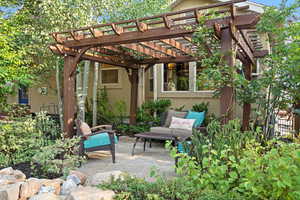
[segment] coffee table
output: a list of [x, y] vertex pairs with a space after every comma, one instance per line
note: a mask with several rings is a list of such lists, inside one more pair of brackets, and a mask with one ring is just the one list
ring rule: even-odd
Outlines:
[[[134, 151], [137, 143], [139, 140], [139, 139], [143, 139], [144, 140], [144, 144], [143, 149], [145, 153], [146, 145], [147, 140], [150, 140], [150, 148], [151, 146], [151, 140], [158, 140], [163, 141], [170, 140], [175, 142], [176, 145], [179, 140], [179, 138], [171, 134], [165, 134], [153, 132], [145, 132], [143, 133], [135, 134], [136, 140], [133, 146], [132, 152], [132, 156], [134, 155]], [[183, 138], [180, 138], [181, 142]]]

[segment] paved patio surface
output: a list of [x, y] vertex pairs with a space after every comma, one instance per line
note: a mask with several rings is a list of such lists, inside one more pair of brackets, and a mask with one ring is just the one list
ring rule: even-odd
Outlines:
[[153, 168], [157, 169], [159, 174], [164, 176], [168, 178], [175, 176], [174, 165], [174, 159], [170, 157], [168, 151], [164, 147], [164, 143], [156, 142], [152, 144], [152, 148], [150, 148], [147, 142], [146, 152], [143, 152], [143, 143], [141, 142], [137, 143], [135, 150], [135, 155], [131, 156], [132, 147], [135, 140], [136, 139], [132, 138], [123, 136], [119, 138], [119, 142], [116, 146], [116, 163], [113, 165], [110, 152], [93, 152], [89, 154], [89, 160], [79, 170], [90, 176], [96, 173], [112, 171], [117, 170], [128, 173], [131, 175], [142, 178], [144, 178], [149, 181], [151, 181], [154, 179], [150, 177], [150, 173]]

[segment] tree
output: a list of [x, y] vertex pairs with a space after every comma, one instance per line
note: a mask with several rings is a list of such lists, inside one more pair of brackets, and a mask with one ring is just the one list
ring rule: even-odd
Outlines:
[[[295, 16], [300, 6], [300, 0], [298, 0], [289, 6], [285, 0], [283, 0], [280, 8], [272, 7], [267, 7], [257, 27], [258, 31], [263, 34], [267, 34], [270, 40], [271, 52], [268, 56], [260, 60], [261, 64], [265, 69], [257, 79], [249, 81], [243, 74], [238, 72], [243, 70], [241, 66], [229, 67], [222, 62], [222, 54], [219, 49], [220, 44], [219, 40], [215, 39], [213, 29], [205, 28], [205, 26], [199, 26], [193, 40], [199, 47], [197, 55], [200, 59], [201, 66], [205, 66], [203, 73], [197, 78], [207, 83], [208, 88], [216, 88], [217, 95], [221, 88], [225, 86], [233, 87], [237, 102], [241, 105], [248, 103], [256, 104], [256, 122], [263, 125], [266, 138], [270, 137], [273, 127], [270, 125], [276, 111], [290, 108], [299, 103], [300, 95], [300, 57], [299, 53], [300, 27], [299, 21]], [[205, 46], [208, 42], [210, 45], [210, 50]], [[216, 17], [213, 13], [211, 16]]]
[[6, 102], [7, 94], [13, 93], [15, 86], [22, 85], [27, 85], [31, 82], [32, 78], [30, 72], [29, 64], [26, 58], [26, 50], [21, 46], [20, 46], [16, 39], [22, 34], [18, 28], [19, 27], [15, 27], [7, 21], [1, 18], [0, 19], [0, 25], [1, 23], [0, 30], [0, 105]]

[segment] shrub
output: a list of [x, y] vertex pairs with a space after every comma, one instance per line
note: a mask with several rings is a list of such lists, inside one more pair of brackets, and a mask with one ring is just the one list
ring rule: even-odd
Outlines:
[[157, 177], [156, 182], [148, 182], [142, 179], [127, 176], [121, 180], [121, 179], [112, 180], [112, 182], [99, 185], [100, 188], [104, 189], [108, 189], [112, 190], [117, 193], [115, 199], [120, 200], [237, 200], [241, 199], [238, 194], [234, 194], [230, 192], [224, 195], [216, 191], [211, 191], [197, 190], [193, 185], [189, 185], [183, 178], [179, 177], [169, 180], [165, 179], [161, 177]]
[[[97, 120], [98, 124], [112, 124], [116, 126], [122, 123], [126, 116], [126, 112], [127, 108], [125, 102], [121, 100], [113, 104], [112, 105], [109, 101], [108, 96], [106, 88], [102, 88], [97, 94]], [[87, 100], [85, 105], [86, 109], [85, 116], [86, 120], [85, 121], [90, 125], [92, 125], [92, 115], [93, 111], [92, 106], [92, 99], [88, 100], [90, 101]]]
[[300, 145], [292, 143], [290, 144], [283, 143], [275, 140], [261, 143], [259, 136], [261, 132], [260, 130], [256, 131], [240, 132], [239, 121], [230, 121], [229, 124], [222, 126], [216, 122], [211, 123], [208, 127], [208, 135], [195, 134], [191, 142], [190, 155], [184, 154], [178, 154], [176, 149], [172, 148], [171, 153], [173, 157], [179, 157], [177, 172], [182, 175], [186, 183], [192, 185], [199, 190], [219, 191], [222, 195], [231, 192], [238, 193], [242, 195], [244, 199], [255, 199], [259, 200], [268, 199], [288, 199], [295, 200], [300, 199]]
[[33, 175], [31, 167], [36, 171], [35, 175], [41, 177], [46, 177], [51, 176], [49, 178], [61, 176], [64, 172], [80, 163], [82, 159], [78, 157], [78, 152], [76, 152], [76, 148], [78, 145], [78, 139], [60, 139], [60, 131], [58, 126], [55, 121], [51, 120], [44, 112], [36, 114], [38, 115], [33, 119], [28, 117], [26, 118], [15, 118], [15, 121], [7, 122], [0, 122], [0, 167], [5, 167], [10, 166], [17, 167], [29, 175]]
[[63, 174], [66, 175], [72, 168], [79, 167], [84, 160], [79, 154], [79, 144], [80, 138], [73, 137], [75, 138], [67, 139], [68, 138], [56, 140], [53, 144], [46, 146], [42, 147], [40, 151], [35, 154], [32, 161], [33, 163], [37, 163], [37, 165], [33, 165], [34, 167], [38, 167], [39, 170], [42, 171], [42, 174], [55, 174], [59, 175]]

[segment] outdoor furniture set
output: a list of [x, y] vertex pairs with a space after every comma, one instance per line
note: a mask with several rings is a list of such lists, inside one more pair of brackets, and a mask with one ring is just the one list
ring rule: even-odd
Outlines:
[[[147, 140], [148, 142], [149, 140], [151, 148], [151, 141], [154, 140], [164, 140], [162, 141], [171, 140], [177, 146], [179, 151], [184, 151], [182, 146], [182, 142], [185, 141], [192, 136], [194, 130], [200, 131], [205, 134], [206, 128], [202, 126], [205, 116], [205, 112], [196, 112], [190, 111], [186, 112], [182, 112], [170, 110], [163, 114], [160, 127], [151, 127], [149, 132], [140, 133], [135, 135], [136, 139], [135, 143], [133, 144], [132, 155], [134, 155], [134, 151], [137, 143], [141, 138], [144, 142], [144, 150], [145, 152]], [[112, 129], [112, 125], [102, 125], [90, 128], [86, 123], [76, 119], [77, 135], [81, 136], [80, 147], [80, 154], [82, 155], [86, 152], [97, 151], [102, 150], [106, 150], [110, 151], [112, 155], [112, 160], [115, 164], [115, 144], [117, 144], [118, 140], [115, 133]]]

